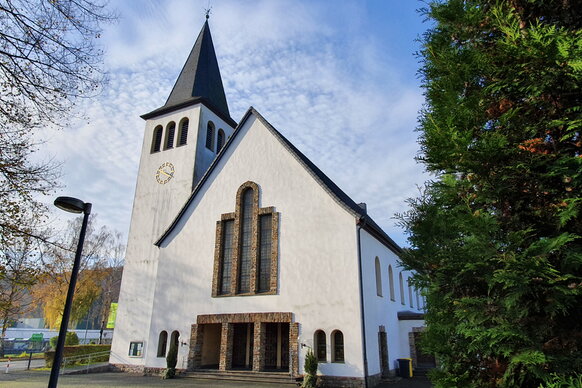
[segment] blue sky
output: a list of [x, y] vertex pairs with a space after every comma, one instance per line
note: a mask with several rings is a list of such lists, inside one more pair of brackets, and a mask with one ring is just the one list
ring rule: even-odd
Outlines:
[[[428, 27], [416, 10], [424, 5], [414, 0], [334, 1], [272, 0], [211, 0], [210, 26], [231, 114], [236, 121], [252, 105], [357, 202], [367, 202], [370, 215], [399, 243], [406, 246], [404, 233], [395, 226], [394, 213], [406, 211], [405, 199], [418, 194], [418, 188], [427, 178], [422, 166], [413, 161], [418, 149], [416, 128], [418, 111], [424, 101], [417, 76], [418, 59], [413, 56], [420, 46], [415, 40]], [[54, 194], [75, 196], [91, 203], [101, 222], [127, 235], [145, 122], [138, 116], [163, 105], [203, 24], [208, 0], [111, 0], [111, 6], [121, 15], [117, 24], [106, 26], [100, 42], [105, 50], [105, 67], [109, 75], [109, 82], [97, 98], [79, 102], [79, 113], [85, 116], [61, 131], [45, 131], [46, 146], [43, 152], [63, 162], [63, 187]]]

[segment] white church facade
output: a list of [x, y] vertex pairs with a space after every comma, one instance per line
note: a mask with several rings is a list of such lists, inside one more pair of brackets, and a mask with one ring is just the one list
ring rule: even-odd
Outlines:
[[171, 342], [178, 344], [178, 370], [201, 373], [221, 373], [278, 374], [291, 380], [302, 375], [305, 355], [312, 348], [319, 360], [318, 372], [327, 386], [374, 386], [382, 377], [394, 373], [397, 358], [413, 358], [413, 365], [423, 363], [416, 351], [415, 336], [423, 327], [423, 297], [407, 282], [411, 275], [399, 266], [400, 247], [368, 216], [365, 205], [353, 201], [251, 106], [238, 124], [230, 117], [211, 37], [206, 21], [165, 105], [143, 116], [146, 124], [110, 362], [117, 369], [152, 374], [166, 367], [165, 357]]

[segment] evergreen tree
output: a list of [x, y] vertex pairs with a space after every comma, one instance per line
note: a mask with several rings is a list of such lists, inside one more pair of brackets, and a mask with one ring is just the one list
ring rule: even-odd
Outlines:
[[411, 210], [400, 218], [410, 234], [411, 249], [402, 257], [406, 267], [417, 271], [416, 285], [424, 289], [428, 302], [426, 320], [428, 328], [423, 337], [424, 348], [438, 356], [441, 368], [432, 375], [437, 387], [536, 387], [553, 373], [566, 376], [582, 370], [582, 224], [580, 214], [582, 206], [582, 21], [582, 8], [577, 0], [449, 0], [430, 2], [424, 11], [433, 24], [423, 37], [421, 76], [426, 98], [419, 126], [421, 151], [418, 158], [435, 177], [426, 186], [419, 199], [410, 200]]

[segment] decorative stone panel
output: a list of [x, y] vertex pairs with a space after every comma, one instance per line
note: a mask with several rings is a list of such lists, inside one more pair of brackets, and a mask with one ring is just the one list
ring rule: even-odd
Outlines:
[[298, 342], [299, 334], [299, 322], [291, 322], [290, 325], [289, 335], [290, 363], [290, 369], [292, 377], [297, 377], [300, 375], [299, 370], [299, 340]]
[[267, 313], [245, 313], [223, 314], [217, 314], [197, 315], [197, 325], [204, 324], [229, 323], [245, 323], [262, 322], [283, 323], [292, 321], [292, 312], [269, 312]]
[[204, 326], [193, 324], [191, 330], [190, 345], [188, 357], [188, 370], [196, 369], [201, 367], [202, 351], [202, 341], [204, 334]]
[[254, 345], [253, 350], [253, 363], [252, 370], [256, 372], [264, 370], [264, 351], [266, 343], [266, 338], [265, 334], [266, 326], [264, 322], [255, 322], [254, 327], [254, 337], [253, 341]]
[[221, 338], [220, 351], [219, 366], [219, 370], [222, 371], [228, 370], [232, 368], [232, 362], [233, 340], [233, 328], [231, 323], [222, 323]]
[[[277, 294], [278, 288], [278, 256], [279, 216], [274, 207], [259, 208], [259, 187], [255, 182], [248, 181], [239, 187], [236, 197], [235, 212], [221, 214], [221, 220], [216, 222], [216, 229], [212, 288], [212, 297], [244, 296], [249, 295], [270, 295]], [[250, 292], [239, 293], [239, 269], [241, 257], [240, 241], [242, 230], [241, 226], [242, 216], [242, 196], [245, 190], [249, 188], [253, 190], [253, 199], [251, 221], [251, 255]], [[269, 291], [258, 292], [258, 273], [260, 248], [259, 243], [259, 216], [272, 214], [271, 255]], [[223, 229], [224, 221], [233, 221], [233, 241], [230, 292], [226, 294], [220, 294], [220, 275], [222, 271], [223, 243]]]

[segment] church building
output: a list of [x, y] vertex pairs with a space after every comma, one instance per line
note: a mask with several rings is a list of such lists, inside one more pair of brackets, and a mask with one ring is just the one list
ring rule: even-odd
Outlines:
[[354, 201], [251, 106], [238, 123], [231, 118], [207, 20], [206, 21], [164, 106], [141, 116], [146, 122], [110, 362], [115, 369], [153, 375], [166, 368], [166, 356], [171, 344], [178, 345], [178, 369], [198, 378], [254, 379], [292, 386], [303, 374], [305, 355], [311, 349], [319, 360], [318, 373], [327, 387], [374, 387], [382, 378], [394, 374], [398, 358], [411, 358], [414, 368], [424, 363], [415, 341], [423, 326], [423, 296], [408, 282], [412, 274], [400, 268], [398, 256], [402, 249], [368, 216], [365, 204]]

